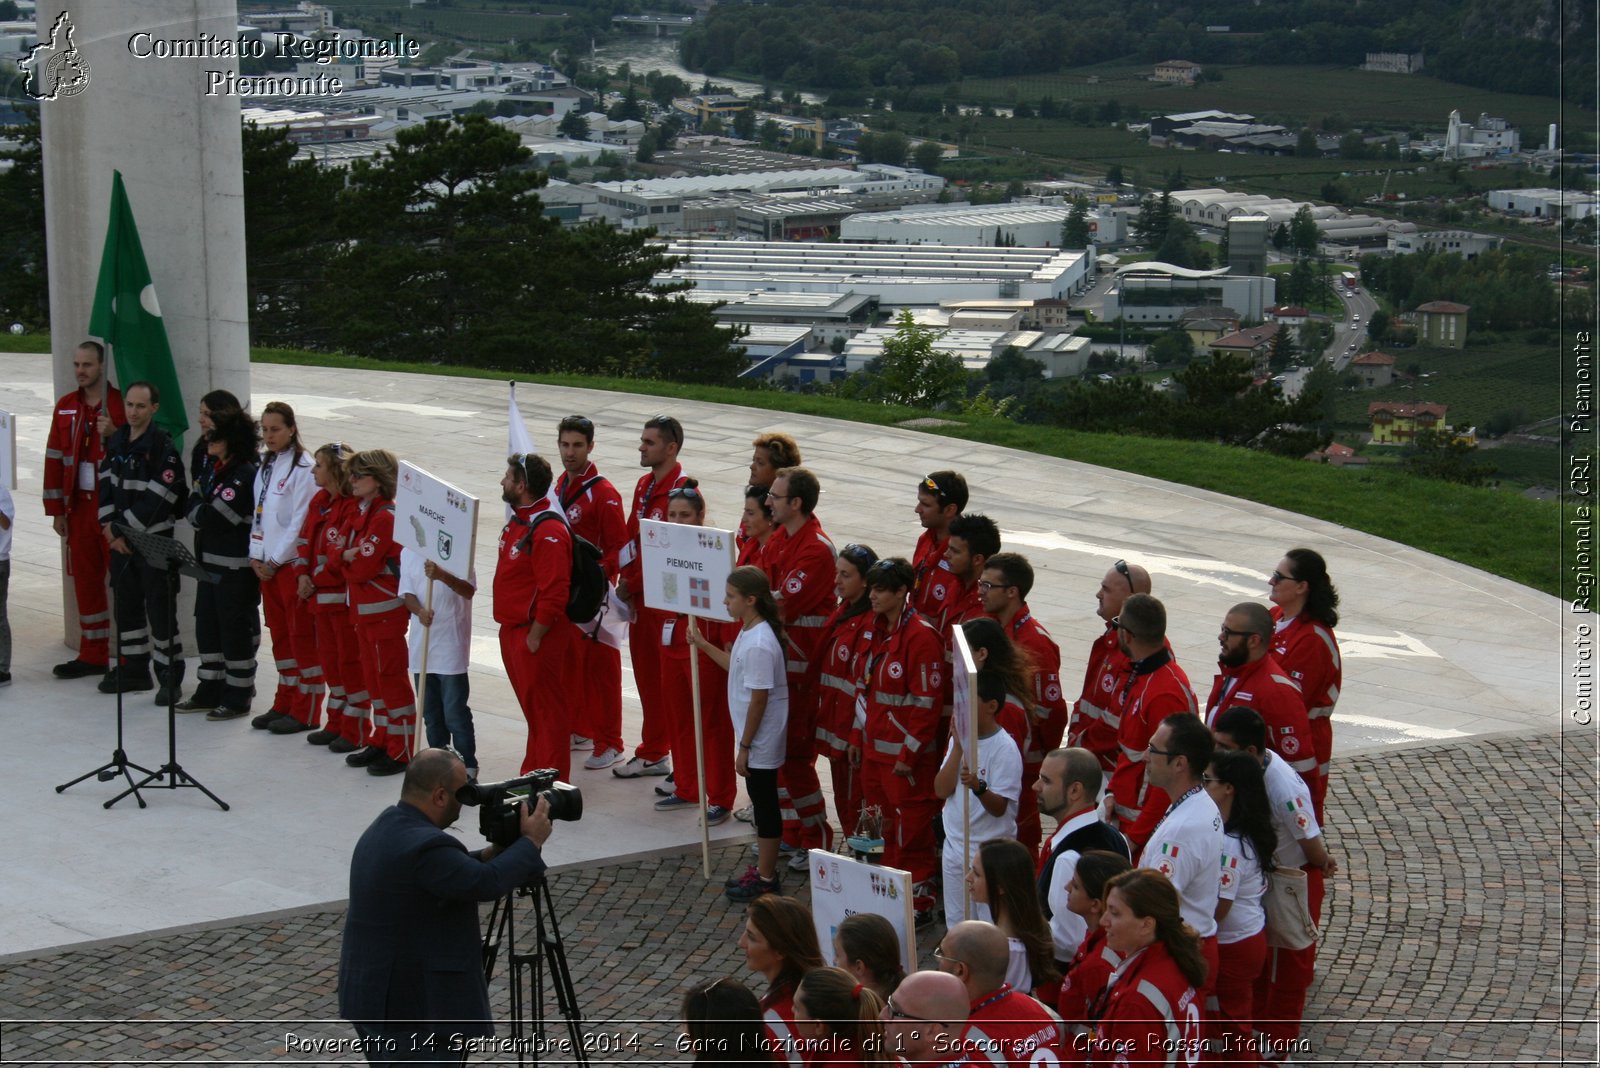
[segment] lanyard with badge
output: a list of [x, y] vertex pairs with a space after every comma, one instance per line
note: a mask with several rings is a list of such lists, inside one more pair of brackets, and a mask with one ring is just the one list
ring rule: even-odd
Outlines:
[[255, 507], [250, 538], [252, 547], [261, 546], [264, 541], [264, 503], [269, 491], [272, 469], [277, 453], [269, 453], [260, 473], [261, 487]]

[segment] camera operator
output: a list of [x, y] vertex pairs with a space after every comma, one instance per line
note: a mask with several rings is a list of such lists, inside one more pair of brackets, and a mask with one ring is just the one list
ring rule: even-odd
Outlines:
[[453, 1038], [494, 1035], [483, 968], [478, 902], [494, 900], [535, 879], [546, 870], [540, 849], [552, 832], [548, 801], [541, 797], [532, 812], [520, 808], [520, 837], [502, 851], [494, 846], [470, 854], [458, 838], [445, 832], [463, 808], [457, 793], [469, 780], [460, 756], [446, 749], [426, 749], [408, 764], [399, 802], [381, 813], [357, 842], [351, 861], [350, 894], [339, 975], [339, 1014], [354, 1023], [370, 1063], [461, 1063], [465, 1058]]

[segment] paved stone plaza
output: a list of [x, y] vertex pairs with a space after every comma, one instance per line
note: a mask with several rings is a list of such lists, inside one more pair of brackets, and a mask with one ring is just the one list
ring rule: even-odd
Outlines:
[[[1342, 869], [1330, 887], [1319, 979], [1310, 996], [1302, 1064], [1594, 1064], [1596, 1058], [1594, 928], [1588, 905], [1594, 883], [1593, 825], [1572, 815], [1595, 796], [1593, 737], [1549, 735], [1522, 741], [1499, 739], [1336, 760], [1330, 801], [1331, 843]], [[76, 1062], [108, 1065], [184, 1061], [356, 1064], [355, 1055], [324, 1059], [307, 1050], [312, 1040], [346, 1038], [353, 1032], [334, 1017], [342, 908], [322, 907], [0, 961], [0, 1016], [47, 1022], [7, 1023], [0, 1055], [5, 1063]], [[675, 850], [621, 864], [592, 864], [554, 872], [549, 879], [595, 1063], [659, 1063], [686, 1060], [673, 1050], [681, 991], [720, 975], [744, 975], [738, 939], [743, 913], [720, 896], [720, 876], [743, 862], [741, 841], [720, 847], [711, 885], [700, 877], [698, 852]], [[506, 1012], [506, 968], [501, 964], [492, 984], [498, 1013]], [[922, 933], [918, 953], [927, 967], [942, 927]], [[550, 994], [551, 1041], [566, 1036]], [[561, 824], [556, 837], [578, 833], [583, 825]], [[571, 1060], [552, 1051], [547, 1064]]]

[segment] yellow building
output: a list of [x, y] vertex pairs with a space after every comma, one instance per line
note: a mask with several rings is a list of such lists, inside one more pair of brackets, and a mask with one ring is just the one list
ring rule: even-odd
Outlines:
[[1376, 444], [1407, 444], [1422, 430], [1446, 431], [1447, 406], [1429, 403], [1407, 404], [1388, 402], [1374, 402], [1369, 405], [1369, 416], [1371, 423], [1372, 442]]

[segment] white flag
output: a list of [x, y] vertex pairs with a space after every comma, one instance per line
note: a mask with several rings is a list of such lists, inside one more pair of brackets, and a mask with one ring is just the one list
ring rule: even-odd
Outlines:
[[[518, 406], [515, 393], [516, 385], [515, 381], [511, 381], [508, 409], [508, 456], [536, 453], [537, 450], [528, 432]], [[509, 505], [505, 505], [505, 517], [508, 523], [515, 510]]]

